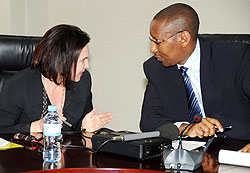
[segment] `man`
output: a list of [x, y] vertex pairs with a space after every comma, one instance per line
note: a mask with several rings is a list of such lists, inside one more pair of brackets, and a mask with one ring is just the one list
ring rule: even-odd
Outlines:
[[151, 52], [155, 55], [144, 63], [144, 71], [148, 80], [148, 84], [145, 92], [140, 127], [142, 131], [151, 131], [167, 123], [172, 123], [176, 124], [180, 131], [192, 121], [194, 115], [201, 114], [203, 117], [201, 122], [187, 129], [184, 134], [191, 137], [201, 137], [213, 136], [215, 133], [224, 131], [223, 126], [232, 125], [232, 129], [226, 133], [229, 137], [250, 140], [250, 46], [245, 44], [233, 43], [225, 43], [211, 42], [198, 36], [199, 23], [199, 19], [197, 14], [193, 8], [185, 4], [178, 3], [170, 6], [162, 10], [154, 16], [150, 26]]

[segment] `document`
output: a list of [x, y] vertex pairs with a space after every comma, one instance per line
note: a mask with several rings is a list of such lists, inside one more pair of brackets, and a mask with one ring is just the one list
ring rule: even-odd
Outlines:
[[[185, 149], [189, 151], [194, 150], [192, 149], [196, 149], [200, 147], [205, 146], [206, 142], [198, 141], [190, 141], [182, 140], [182, 145], [183, 149]], [[175, 149], [177, 149], [179, 144], [179, 140], [174, 140], [176, 141], [172, 141], [172, 147]]]
[[2, 138], [0, 138], [0, 150], [4, 150], [14, 148], [19, 148], [24, 146], [17, 144], [16, 144], [8, 141]]
[[220, 164], [219, 167], [218, 172], [231, 173], [249, 173], [250, 171], [250, 167], [239, 166], [233, 165], [224, 164]]
[[9, 142], [7, 140], [0, 138], [0, 146], [4, 146], [8, 144]]
[[250, 167], [250, 153], [246, 153], [238, 151], [225, 150], [223, 149], [219, 151], [219, 155], [218, 157], [219, 163], [231, 164], [232, 165], [245, 166]]

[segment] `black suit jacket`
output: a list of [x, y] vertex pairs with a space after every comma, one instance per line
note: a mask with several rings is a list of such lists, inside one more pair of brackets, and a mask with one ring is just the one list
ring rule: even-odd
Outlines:
[[[40, 119], [42, 114], [43, 106], [43, 87], [41, 79], [41, 73], [35, 69], [28, 68], [20, 72], [19, 72], [7, 81], [1, 93], [0, 98], [0, 133], [14, 133], [19, 132], [28, 133], [32, 122]], [[62, 131], [80, 131], [81, 121], [86, 114], [91, 111], [93, 107], [92, 105], [91, 82], [91, 78], [89, 72], [85, 71], [79, 82], [74, 82], [72, 89], [66, 91], [65, 103], [63, 109], [64, 116], [66, 117], [68, 122], [70, 122], [73, 126], [73, 130], [64, 124]]]
[[[232, 125], [233, 129], [227, 133], [230, 137], [250, 140], [250, 46], [246, 44], [234, 43], [230, 43], [210, 42], [207, 40], [199, 38], [201, 51], [200, 74], [201, 88], [204, 110], [207, 117], [212, 117], [217, 119], [221, 122], [223, 126]], [[186, 92], [183, 80], [177, 66], [165, 67], [153, 57], [152, 57], [144, 63], [144, 71], [147, 78], [148, 82], [144, 97], [140, 127], [142, 131], [151, 131], [162, 125], [170, 122], [172, 123], [180, 121], [188, 121], [188, 109]]]

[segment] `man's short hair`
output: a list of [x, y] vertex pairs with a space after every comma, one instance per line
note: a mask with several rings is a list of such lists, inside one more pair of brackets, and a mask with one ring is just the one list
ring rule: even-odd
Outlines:
[[178, 24], [174, 26], [176, 30], [181, 31], [185, 30], [190, 32], [194, 39], [197, 39], [199, 27], [199, 19], [198, 15], [194, 9], [190, 6], [186, 4], [180, 3], [175, 3], [177, 4], [173, 4], [163, 9], [154, 16], [153, 20], [160, 20], [165, 21], [169, 24], [174, 22], [178, 20]]

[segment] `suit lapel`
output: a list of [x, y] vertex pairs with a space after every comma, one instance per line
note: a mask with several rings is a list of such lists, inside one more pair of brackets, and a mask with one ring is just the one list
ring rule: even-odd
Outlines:
[[43, 87], [41, 78], [41, 74], [38, 70], [34, 69], [32, 70], [31, 71], [31, 76], [32, 76], [29, 86], [28, 84], [29, 89], [28, 90], [30, 94], [30, 97], [32, 97], [32, 102], [30, 103], [34, 106], [39, 105], [42, 103], [43, 95]]
[[165, 91], [169, 93], [166, 95], [170, 98], [167, 99], [170, 99], [172, 104], [173, 104], [174, 108], [177, 112], [178, 113], [178, 117], [183, 118], [183, 115], [187, 115], [188, 118], [188, 109], [186, 91], [185, 86], [181, 75], [176, 65], [172, 67], [164, 68], [164, 70], [167, 70], [162, 74], [164, 74], [165, 82], [163, 82], [164, 84]]
[[76, 89], [77, 91], [77, 87], [74, 82], [73, 85], [71, 89], [67, 90], [66, 89], [66, 94], [64, 108], [62, 109], [66, 110], [71, 104], [78, 104], [80, 103], [79, 96], [79, 92], [75, 92]]
[[72, 96], [71, 95], [72, 91], [70, 90], [66, 90], [66, 93], [64, 106], [63, 110], [66, 110], [70, 105], [71, 101], [70, 101]]
[[203, 104], [206, 116], [213, 113], [212, 106], [214, 95], [215, 86], [214, 82], [214, 78], [212, 62], [212, 51], [210, 46], [209, 43], [201, 39], [199, 39], [200, 41], [201, 54], [200, 69], [200, 73], [201, 89]]

